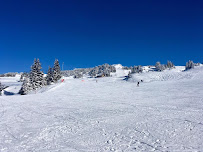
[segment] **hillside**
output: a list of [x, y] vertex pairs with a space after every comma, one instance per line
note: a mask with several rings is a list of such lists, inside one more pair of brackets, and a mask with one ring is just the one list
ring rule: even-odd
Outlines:
[[[152, 71], [146, 66], [143, 73], [135, 74], [127, 81], [123, 80], [129, 72], [128, 70], [123, 70], [121, 65], [115, 65], [117, 73], [112, 74], [112, 77], [74, 79], [67, 77], [64, 82], [36, 92], [25, 96], [15, 95], [17, 89], [21, 83], [17, 82], [19, 78], [1, 78], [2, 83], [12, 86], [5, 91], [14, 92], [14, 95], [4, 96], [0, 96], [0, 123], [1, 127], [0, 132], [0, 151], [5, 152], [16, 151], [14, 152], [31, 151], [37, 152], [76, 151], [154, 151], [203, 151], [203, 91], [202, 87], [203, 81], [203, 66], [199, 66], [194, 69], [183, 72], [184, 67], [179, 66], [174, 69], [161, 72]], [[138, 88], [136, 82], [141, 80], [143, 81]]]

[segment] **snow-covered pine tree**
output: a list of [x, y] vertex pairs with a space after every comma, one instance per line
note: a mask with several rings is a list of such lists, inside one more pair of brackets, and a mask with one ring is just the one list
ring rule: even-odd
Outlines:
[[143, 71], [143, 69], [141, 65], [138, 65], [137, 67], [137, 71], [138, 73], [142, 73]]
[[155, 67], [155, 68], [158, 70], [158, 72], [161, 67], [161, 63], [160, 62], [156, 62]]
[[189, 60], [190, 61], [186, 62], [185, 70], [188, 70], [194, 68], [195, 65], [193, 61]]
[[129, 68], [131, 67], [123, 66], [122, 69], [127, 70], [131, 69]]
[[20, 82], [23, 82], [24, 76], [23, 78], [23, 74], [21, 74], [20, 78]]
[[99, 67], [97, 65], [96, 67], [92, 69], [89, 73], [90, 76], [95, 77], [96, 77], [99, 72]]
[[173, 63], [171, 61], [167, 61], [166, 67], [170, 69], [175, 67]]
[[83, 76], [83, 74], [81, 73], [74, 73], [76, 74], [72, 77], [75, 78], [82, 78]]
[[47, 83], [46, 82], [44, 78], [44, 73], [40, 70], [42, 69], [41, 64], [39, 60], [40, 59], [35, 59], [33, 65], [31, 67], [31, 71], [29, 76], [30, 78], [30, 82], [32, 86], [32, 87], [34, 90], [43, 86]]
[[53, 76], [53, 69], [50, 67], [49, 67], [46, 78], [47, 85], [50, 85], [53, 81], [54, 83]]
[[156, 66], [157, 71], [161, 71], [165, 70], [165, 66], [160, 63], [161, 62], [156, 62], [155, 68]]
[[133, 66], [131, 69], [131, 73], [136, 73], [136, 66]]
[[111, 72], [115, 73], [116, 71], [116, 70], [115, 66], [111, 66]]
[[32, 85], [30, 82], [30, 78], [29, 77], [25, 77], [24, 81], [23, 82], [22, 86], [19, 92], [19, 94], [24, 95], [28, 94], [29, 91], [33, 90]]
[[103, 76], [107, 77], [111, 76], [110, 73], [112, 72], [116, 72], [116, 68], [114, 66], [107, 64], [102, 64], [104, 65], [100, 65], [94, 68], [89, 71], [89, 75], [92, 77], [99, 77]]
[[59, 80], [61, 80], [59, 79], [63, 76], [61, 76], [61, 72], [59, 62], [57, 58], [54, 63], [53, 72], [53, 78], [54, 82], [57, 82]]
[[127, 78], [131, 78], [132, 77], [132, 73], [130, 72], [129, 71]]
[[25, 72], [23, 73], [22, 73], [20, 78], [20, 82], [23, 82], [26, 76], [27, 78], [29, 74], [30, 73]]
[[141, 65], [137, 66], [135, 66], [131, 67], [131, 73], [142, 73], [143, 69]]

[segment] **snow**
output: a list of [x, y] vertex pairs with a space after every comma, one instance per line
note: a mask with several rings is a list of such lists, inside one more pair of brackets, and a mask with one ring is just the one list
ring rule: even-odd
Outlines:
[[8, 86], [10, 86], [4, 90], [6, 91], [3, 91], [2, 95], [17, 95], [17, 94], [19, 91], [21, 87], [22, 83], [23, 82], [19, 82], [20, 77], [21, 76], [17, 74], [16, 77], [0, 77], [0, 81], [3, 85]]
[[[115, 151], [119, 152], [124, 151], [203, 151], [203, 91], [202, 87], [203, 81], [203, 66], [196, 67], [194, 69], [183, 72], [184, 67], [177, 67], [171, 70], [166, 70], [162, 72], [152, 72], [149, 68], [140, 74], [133, 74], [133, 77], [128, 81], [123, 80], [124, 76], [128, 74], [129, 71], [121, 69], [118, 65], [116, 74], [108, 78], [91, 78], [77, 79], [65, 78], [65, 82], [50, 86], [46, 89], [38, 90], [37, 94], [31, 94], [22, 96], [18, 95], [4, 96], [0, 96], [0, 151], [5, 152], [16, 151], [14, 152], [31, 151], [37, 152], [64, 151]], [[2, 83], [7, 84], [13, 88], [21, 85], [16, 78], [1, 78]], [[141, 79], [145, 81], [138, 88], [134, 82], [140, 81]]]
[[167, 69], [161, 72], [155, 71], [150, 71], [150, 69], [146, 69], [145, 67], [145, 71], [144, 69], [143, 73], [139, 73], [133, 74], [132, 79], [129, 80], [131, 81], [137, 81], [135, 82], [142, 80], [144, 80], [144, 82], [161, 81], [175, 80], [179, 80], [185, 78], [190, 78], [192, 73], [187, 71], [183, 72], [184, 67], [179, 66], [181, 67], [177, 67], [174, 69]]
[[127, 76], [129, 74], [130, 70], [123, 70], [123, 69], [119, 67], [117, 68], [116, 69], [116, 73], [111, 73], [111, 74], [113, 77], [122, 78], [125, 76]]
[[124, 67], [120, 64], [114, 64], [113, 66], [117, 69], [122, 69]]

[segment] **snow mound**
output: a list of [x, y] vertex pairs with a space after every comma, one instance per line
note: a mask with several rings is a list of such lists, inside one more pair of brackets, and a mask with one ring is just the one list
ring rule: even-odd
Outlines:
[[114, 64], [113, 66], [117, 69], [122, 69], [124, 67], [120, 64]]
[[126, 70], [122, 68], [124, 67], [120, 64], [115, 64], [113, 65], [116, 69], [116, 73], [111, 73], [111, 76], [118, 78], [123, 78], [128, 75], [131, 70]]

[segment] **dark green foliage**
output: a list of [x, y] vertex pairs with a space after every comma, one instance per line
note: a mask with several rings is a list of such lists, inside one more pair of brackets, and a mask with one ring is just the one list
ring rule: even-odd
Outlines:
[[108, 64], [105, 64], [98, 66], [92, 69], [89, 73], [90, 76], [93, 77], [101, 77], [102, 76], [109, 77], [111, 72], [116, 72], [116, 68], [113, 66]]
[[131, 67], [131, 73], [142, 73], [143, 69], [141, 65], [137, 66]]
[[44, 73], [40, 70], [42, 69], [41, 64], [39, 60], [40, 59], [35, 59], [33, 65], [31, 66], [31, 70], [29, 74], [27, 76], [23, 82], [23, 84], [21, 90], [18, 92], [22, 95], [23, 95], [27, 94], [30, 91], [35, 90], [44, 86], [45, 84], [46, 86], [46, 82], [44, 78]]
[[46, 78], [47, 85], [49, 85], [54, 82], [53, 73], [53, 68], [49, 67]]
[[61, 77], [61, 72], [59, 62], [57, 58], [54, 63], [53, 72], [53, 81], [56, 82], [61, 79], [62, 75]]
[[165, 68], [165, 65], [161, 64], [160, 62], [156, 62], [156, 65], [155, 66], [157, 71], [161, 71], [165, 70], [166, 66]]
[[189, 60], [190, 61], [186, 62], [185, 70], [188, 70], [194, 68], [195, 65], [193, 61]]

